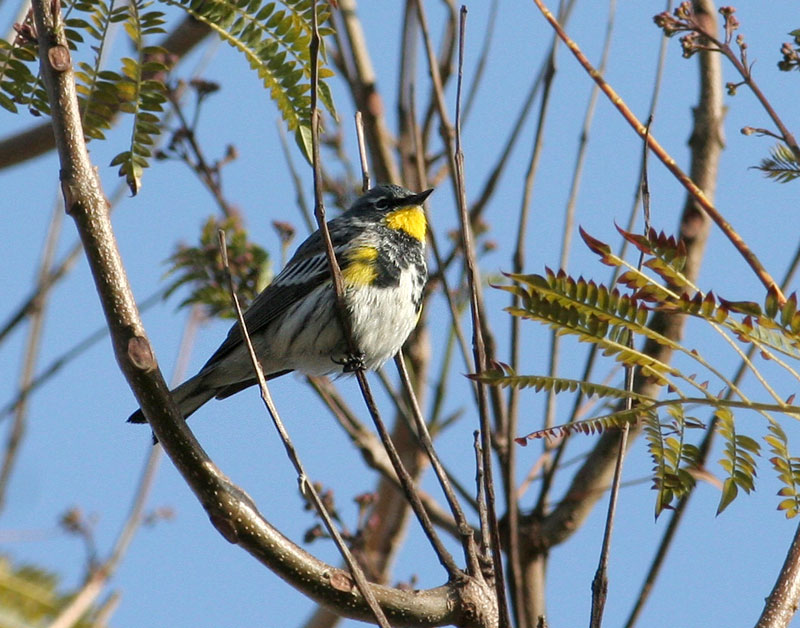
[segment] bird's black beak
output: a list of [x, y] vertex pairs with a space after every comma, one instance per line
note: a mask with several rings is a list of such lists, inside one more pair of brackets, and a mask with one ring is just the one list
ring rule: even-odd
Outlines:
[[412, 205], [422, 205], [427, 198], [435, 189], [431, 188], [420, 193], [416, 194], [410, 196], [405, 199], [405, 203]]

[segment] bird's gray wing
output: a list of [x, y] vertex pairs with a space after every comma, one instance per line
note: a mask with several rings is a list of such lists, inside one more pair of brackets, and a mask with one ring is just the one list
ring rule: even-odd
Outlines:
[[[315, 232], [304, 241], [282, 271], [275, 278], [256, 298], [244, 314], [245, 324], [250, 335], [254, 335], [280, 316], [295, 303], [309, 294], [316, 288], [331, 278], [327, 259], [319, 232]], [[224, 341], [204, 365], [203, 370], [214, 365], [242, 342], [243, 338], [237, 321], [230, 329]], [[338, 259], [342, 248], [352, 237], [352, 230], [335, 219], [329, 223], [332, 242]]]

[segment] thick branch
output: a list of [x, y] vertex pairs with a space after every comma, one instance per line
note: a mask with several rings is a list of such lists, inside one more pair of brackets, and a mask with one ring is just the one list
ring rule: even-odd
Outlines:
[[798, 527], [783, 566], [771, 593], [767, 598], [765, 607], [755, 628], [787, 628], [795, 614], [800, 603], [800, 527]]

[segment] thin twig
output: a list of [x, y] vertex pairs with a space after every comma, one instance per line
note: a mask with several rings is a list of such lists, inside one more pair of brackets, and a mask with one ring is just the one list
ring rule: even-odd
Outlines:
[[[454, 131], [454, 154], [456, 186], [460, 216], [461, 235], [470, 294], [470, 301], [473, 329], [473, 344], [475, 364], [479, 373], [486, 369], [486, 357], [479, 304], [480, 279], [478, 273], [473, 240], [468, 218], [464, 172], [464, 157], [461, 141], [461, 93], [462, 88], [465, 33], [467, 10], [463, 4], [460, 12], [455, 126]], [[484, 469], [484, 483], [487, 514], [489, 529], [482, 531], [490, 540], [494, 582], [501, 628], [506, 628], [511, 626], [506, 594], [499, 526], [497, 519], [492, 467], [492, 431], [488, 411], [488, 401], [486, 387], [477, 381], [481, 441]], [[421, 3], [417, 0], [417, 7], [421, 9]]]
[[632, 112], [624, 101], [602, 77], [587, 59], [578, 46], [566, 33], [557, 20], [541, 0], [533, 0], [543, 15], [589, 75], [599, 86], [625, 119], [664, 165], [722, 231], [753, 271], [767, 290], [774, 293], [781, 307], [785, 304], [786, 298], [775, 281], [746, 242], [741, 237], [708, 198], [703, 190], [679, 167], [675, 161], [652, 135], [648, 134], [645, 127]]
[[355, 112], [355, 126], [356, 130], [358, 151], [359, 155], [362, 175], [362, 192], [365, 193], [371, 188], [369, 169], [364, 136], [364, 129], [362, 115], [360, 111]]
[[[24, 399], [47, 382], [71, 362], [80, 356], [97, 343], [108, 337], [109, 333], [107, 326], [102, 326], [62, 353], [46, 365], [38, 375], [31, 380], [27, 386], [20, 388], [16, 396], [0, 408], [0, 421], [13, 412]], [[163, 288], [158, 290], [155, 294], [141, 302], [140, 311], [144, 312], [162, 300], [164, 292]]]
[[200, 180], [211, 194], [224, 216], [229, 217], [234, 213], [234, 209], [225, 197], [222, 191], [221, 180], [221, 174], [219, 164], [215, 167], [210, 166], [201, 147], [196, 138], [196, 128], [197, 116], [203, 99], [198, 95], [195, 106], [195, 118], [191, 123], [187, 120], [180, 102], [183, 89], [167, 89], [167, 96], [180, 123], [180, 127], [173, 136], [185, 139], [194, 157], [193, 161], [188, 154], [181, 152], [179, 154], [182, 160], [198, 175]]
[[393, 141], [386, 127], [385, 119], [379, 93], [376, 88], [376, 78], [362, 26], [358, 16], [354, 0], [339, 0], [339, 10], [333, 12], [334, 17], [341, 22], [341, 27], [347, 38], [352, 62], [352, 73], [348, 83], [358, 108], [363, 113], [366, 133], [369, 140], [368, 144], [372, 152], [372, 165], [377, 180], [382, 182], [399, 183], [399, 171], [391, 149]]
[[460, 532], [460, 537], [469, 574], [474, 577], [480, 575], [480, 565], [478, 561], [472, 528], [467, 521], [443, 466], [434, 447], [427, 425], [421, 413], [405, 364], [405, 360], [401, 350], [394, 359], [397, 369], [411, 407], [411, 412], [419, 439], [430, 461]]
[[44, 287], [50, 274], [63, 222], [63, 204], [56, 201], [42, 250], [42, 254], [36, 281], [36, 292], [38, 296], [34, 302], [30, 318], [30, 326], [24, 352], [18, 390], [19, 402], [14, 405], [15, 418], [8, 435], [0, 471], [0, 511], [4, 508], [6, 492], [25, 431], [28, 412], [27, 401], [28, 395], [27, 391], [33, 381], [40, 350], [47, 302], [50, 295], [52, 284]]
[[294, 185], [296, 204], [309, 234], [315, 230], [314, 226], [314, 222], [305, 197], [302, 180], [293, 162], [289, 148], [283, 123], [279, 121], [275, 124], [278, 128], [280, 141], [283, 153]]
[[481, 530], [484, 531], [481, 535], [481, 556], [488, 557], [491, 553], [491, 548], [490, 537], [485, 531], [489, 531], [488, 512], [485, 495], [484, 460], [481, 444], [480, 432], [476, 429], [473, 433], [473, 443], [476, 459], [476, 472], [475, 476], [477, 488], [477, 501]]
[[498, 11], [499, 0], [492, 0], [485, 28], [484, 39], [472, 77], [472, 82], [465, 101], [463, 115], [464, 123], [468, 120], [482, 81], [492, 42], [493, 36], [495, 31], [496, 19]]
[[[533, 189], [544, 140], [544, 129], [547, 116], [550, 94], [556, 72], [556, 59], [559, 41], [554, 34], [544, 76], [542, 99], [540, 104], [532, 151], [524, 181], [522, 198], [516, 232], [516, 240], [514, 252], [512, 256], [512, 271], [518, 274], [523, 272], [525, 265], [525, 245], [528, 234], [527, 229], [533, 193]], [[518, 371], [522, 344], [520, 338], [520, 317], [512, 316], [510, 320], [511, 327], [509, 345], [511, 365], [514, 370]], [[510, 387], [508, 395], [508, 409], [509, 424], [514, 423], [513, 429], [509, 427], [509, 443], [516, 434], [516, 428], [520, 390], [518, 387]], [[549, 427], [553, 411], [548, 395], [548, 411], [545, 422], [545, 428]], [[511, 308], [519, 307], [519, 296], [514, 294], [511, 300]], [[560, 14], [563, 10], [563, 0], [560, 6]], [[551, 351], [551, 369], [554, 358]]]
[[[349, 550], [337, 527], [314, 486], [305, 471], [288, 433], [271, 398], [264, 374], [254, 349], [235, 290], [232, 276], [228, 263], [227, 250], [224, 231], [219, 230], [219, 240], [223, 263], [227, 275], [231, 300], [236, 312], [237, 320], [259, 385], [261, 396], [289, 458], [298, 476], [298, 483], [301, 494], [311, 502], [348, 566], [356, 586], [371, 609], [379, 625], [383, 628], [391, 628], [371, 589], [361, 568]], [[317, 60], [312, 54], [312, 63]], [[313, 10], [316, 16], [316, 5]]]
[[[630, 427], [627, 423], [621, 429], [618, 453], [615, 467], [601, 552], [598, 567], [592, 582], [591, 628], [600, 628], [607, 595], [608, 583], [607, 573], [611, 539], [616, 513], [616, 509], [622, 477], [622, 472], [627, 446], [628, 435]], [[642, 200], [644, 219], [644, 233], [648, 233], [650, 229], [650, 201], [647, 172], [647, 140], [652, 119], [649, 119], [647, 124], [643, 147], [642, 167], [641, 174]], [[634, 367], [630, 365], [625, 365], [625, 390], [632, 393], [634, 388]], [[633, 397], [626, 397], [624, 406], [628, 412], [633, 408]], [[644, 260], [644, 253], [640, 252], [637, 268], [641, 271]], [[632, 333], [627, 338], [628, 348], [632, 350], [634, 346]]]
[[[549, 66], [549, 58], [545, 58], [533, 80], [515, 121], [510, 130], [502, 151], [495, 165], [491, 170], [470, 209], [470, 219], [474, 221], [478, 220], [496, 190], [500, 177], [505, 171], [508, 162], [518, 139], [524, 136], [522, 129], [532, 108], [533, 103], [541, 87]], [[569, 0], [565, 8], [562, 20], [563, 24], [567, 24], [576, 0]]]
[[[455, 336], [458, 342], [467, 372], [473, 372], [473, 366], [461, 323], [460, 313], [455, 300], [455, 295], [450, 287], [448, 278], [444, 268], [436, 233], [429, 220], [428, 233], [428, 239], [434, 259], [437, 265], [437, 271], [435, 275], [440, 282], [442, 287], [441, 291], [447, 303]], [[418, 177], [421, 189], [428, 188], [425, 170], [425, 159], [422, 135], [416, 117], [416, 106], [413, 88], [412, 84], [411, 89], [409, 108], [409, 115]]]
[[[433, 92], [433, 99], [441, 123], [440, 132], [445, 145], [449, 164], [449, 171], [457, 197], [459, 196], [459, 185], [457, 171], [456, 130], [451, 122], [444, 95], [443, 81], [433, 46], [424, 7], [420, 0], [414, 0], [428, 61], [428, 66]], [[492, 388], [491, 395], [493, 409], [496, 416], [495, 423], [500, 426], [505, 425], [505, 406], [501, 401], [501, 394], [499, 388]], [[480, 332], [483, 353], [494, 356], [496, 344], [489, 326], [482, 326]], [[473, 318], [473, 325], [482, 320], [483, 302], [480, 284], [472, 284], [473, 296], [477, 300], [474, 304], [478, 319]], [[507, 444], [502, 441], [503, 432], [499, 430], [496, 440], [498, 454], [502, 457]], [[466, 228], [471, 231], [473, 222], [469, 222], [469, 227], [461, 226], [462, 232]], [[472, 259], [472, 272], [476, 272], [476, 261]], [[439, 270], [443, 273], [448, 264], [446, 261], [444, 267], [440, 266]], [[457, 202], [466, 202], [465, 198], [457, 198]], [[479, 398], [477, 404], [480, 411], [482, 406]], [[479, 394], [480, 385], [474, 389]], [[485, 438], [491, 438], [492, 434], [486, 434]], [[458, 250], [455, 246], [454, 253]], [[457, 107], [461, 105], [457, 101]], [[475, 255], [474, 249], [471, 254]]]
[[[328, 408], [349, 437], [353, 445], [358, 448], [367, 467], [375, 470], [391, 482], [397, 489], [402, 490], [401, 484], [385, 450], [379, 440], [355, 415], [348, 407], [327, 378], [319, 377], [309, 377], [308, 382]], [[425, 509], [434, 524], [447, 531], [455, 538], [460, 538], [459, 529], [455, 521], [438, 503], [433, 497], [423, 491], [418, 490], [419, 495]], [[457, 492], [463, 496], [464, 489], [447, 475]]]
[[[504, 435], [507, 447], [503, 464], [506, 504], [506, 518], [508, 522], [508, 537], [507, 558], [509, 565], [509, 586], [512, 597], [512, 605], [518, 624], [523, 625], [523, 600], [525, 596], [519, 538], [519, 504], [517, 500], [516, 482], [517, 449], [513, 444], [518, 429], [520, 388], [510, 386], [507, 398], [507, 418]], [[533, 189], [544, 140], [544, 131], [552, 87], [556, 72], [556, 58], [559, 42], [554, 34], [545, 66], [542, 95], [531, 155], [524, 181], [522, 198], [517, 226], [517, 238], [511, 262], [513, 273], [522, 273], [525, 266], [525, 243], [528, 236], [528, 224], [531, 208]], [[513, 369], [518, 371], [522, 349], [521, 334], [521, 319], [513, 315], [510, 319], [510, 335], [509, 344], [510, 362]], [[552, 425], [555, 408], [552, 392], [548, 396], [547, 412], [545, 416], [545, 427]], [[551, 372], [556, 362], [557, 348], [554, 344], [550, 353]], [[511, 308], [519, 306], [519, 296], [515, 294], [511, 296]], [[559, 15], [563, 15], [565, 8], [563, 0], [560, 4]], [[543, 588], [545, 583], [537, 582], [534, 586]], [[549, 444], [545, 442], [546, 449]]]

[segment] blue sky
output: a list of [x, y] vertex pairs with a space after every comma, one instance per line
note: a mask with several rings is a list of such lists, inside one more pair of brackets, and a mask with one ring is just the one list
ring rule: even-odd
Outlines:
[[[27, 435], [0, 522], [0, 552], [59, 571], [68, 587], [80, 581], [85, 557], [80, 543], [56, 532], [58, 514], [75, 505], [94, 518], [98, 546], [105, 552], [122, 523], [150, 442], [148, 429], [123, 422], [136, 405], [105, 340], [46, 385], [32, 400]], [[111, 586], [123, 595], [111, 624], [119, 628], [143, 626], [294, 626], [310, 613], [313, 605], [250, 557], [221, 538], [168, 460], [164, 459], [150, 503], [174, 508], [175, 520], [141, 530]], [[738, 499], [723, 515], [715, 517], [718, 490], [701, 484], [640, 625], [645, 627], [754, 624], [796, 527], [775, 510], [779, 485], [762, 459], [756, 493]], [[223, 172], [226, 195], [245, 212], [252, 237], [279, 259], [279, 244], [270, 221], [289, 220], [302, 229], [276, 129], [278, 114], [244, 60], [227, 46], [210, 44], [185, 61], [186, 74], [208, 54], [213, 54], [203, 76], [223, 85], [203, 111], [199, 138], [208, 154], [219, 157], [233, 143], [241, 156]], [[223, 471], [252, 495], [267, 518], [297, 542], [314, 520], [302, 507], [294, 476], [254, 390], [206, 407], [190, 423], [201, 442]], [[781, 277], [797, 245], [796, 184], [777, 185], [750, 168], [765, 156], [773, 141], [740, 135], [741, 126], [770, 126], [754, 98], [744, 89], [727, 101], [726, 142], [716, 203], [776, 277]], [[482, 91], [463, 133], [468, 197], [474, 198], [498, 156], [553, 34], [531, 2], [502, 3]], [[214, 204], [182, 163], [163, 163], [146, 171], [142, 193], [121, 203], [112, 218], [136, 297], [143, 300], [163, 285], [164, 262], [178, 241], [191, 242]], [[558, 265], [563, 211], [591, 82], [562, 47], [545, 138], [545, 150], [535, 188], [526, 267], [532, 273]], [[0, 173], [6, 221], [0, 321], [29, 293], [39, 250], [58, 191], [56, 158], [50, 155]], [[614, 223], [626, 222], [636, 183], [641, 145], [607, 100], [598, 104], [577, 211], [577, 222], [598, 238], [616, 243]], [[350, 448], [342, 432], [297, 379], [289, 375], [270, 387], [312, 478], [334, 488], [346, 521], [356, 520], [351, 497], [374, 487], [374, 479]], [[623, 623], [667, 520], [653, 521], [654, 496], [646, 480], [623, 490], [612, 549], [607, 626]], [[638, 116], [647, 112], [660, 35], [651, 20], [664, 3], [620, 1], [607, 79]], [[796, 122], [797, 76], [777, 71], [780, 45], [798, 25], [795, 3], [776, 0], [770, 3], [743, 3], [738, 13], [758, 82], [791, 128]], [[549, 624], [557, 628], [587, 623], [591, 580], [599, 554], [605, 500], [576, 535], [550, 554]], [[53, 293], [40, 364], [46, 364], [104, 322], [84, 261]], [[678, 40], [671, 41], [654, 134], [684, 169], [692, 108], [697, 98], [696, 61], [681, 59]], [[534, 126], [529, 119], [486, 217], [498, 248], [481, 261], [486, 275], [508, 270]], [[401, 14], [397, 5], [364, 0], [359, 6], [391, 129], [395, 127], [394, 100]], [[699, 283], [732, 300], [762, 300], [760, 285], [724, 237], [713, 229]], [[175, 297], [144, 313], [144, 321], [164, 373], [171, 373], [186, 317]], [[419, 586], [441, 585], [445, 576], [413, 522], [392, 578], [400, 582], [418, 575]], [[683, 204], [684, 192], [655, 160], [650, 161], [653, 225], [672, 232]], [[579, 2], [568, 29], [591, 60], [599, 58], [608, 6]], [[472, 482], [472, 411], [440, 438], [443, 460], [466, 482]], [[12, 398], [25, 338], [20, 329], [0, 347], [0, 401]], [[470, 82], [486, 25], [488, 2], [468, 2], [466, 80]], [[545, 374], [549, 333], [532, 323], [524, 325], [524, 372]], [[116, 184], [116, 168], [106, 166], [130, 131], [123, 125], [107, 143], [92, 143], [91, 152], [109, 195]], [[430, 199], [432, 222], [440, 235], [455, 226], [455, 204], [449, 184], [443, 184]], [[683, 342], [735, 369], [735, 357], [699, 326], [688, 326]], [[188, 370], [197, 369], [224, 336], [227, 324], [214, 321], [200, 329]], [[501, 360], [508, 357], [506, 296], [487, 289], [488, 309], [498, 331]], [[609, 273], [578, 243], [569, 271], [604, 281]], [[651, 465], [643, 442], [637, 442], [625, 467], [625, 480], [646, 479]], [[536, 429], [543, 411], [544, 396], [524, 393], [521, 430]], [[567, 340], [562, 361], [566, 377], [580, 371], [585, 348]], [[0, 138], [29, 123], [24, 117], [0, 112]], [[765, 431], [763, 420], [742, 413], [739, 428], [757, 438]], [[447, 409], [458, 410], [467, 388], [458, 370]], [[332, 82], [342, 120], [351, 119], [351, 99]], [[362, 409], [354, 380], [337, 382], [354, 407]], [[75, 242], [75, 228], [67, 218], [59, 247], [62, 254]], [[539, 457], [534, 445], [519, 452], [522, 473]], [[323, 558], [339, 564], [334, 548], [323, 542], [310, 547]], [[427, 3], [434, 35], [443, 21], [439, 3]], [[433, 329], [446, 313], [436, 300], [427, 312]], [[567, 459], [592, 446], [589, 437], [573, 441]], [[21, 531], [45, 534], [45, 541], [10, 541]], [[777, 388], [788, 397], [796, 383], [776, 375]], [[312, 176], [295, 153], [310, 199]], [[15, 6], [0, 6], [0, 23], [8, 23]], [[797, 426], [784, 418], [785, 431], [798, 443]], [[440, 358], [444, 342], [435, 338], [432, 351]], [[572, 402], [562, 401], [559, 416], [565, 417]], [[726, 80], [736, 80], [729, 65], [723, 64]], [[454, 89], [447, 90], [448, 104], [454, 112]], [[346, 142], [355, 164], [354, 138]], [[430, 476], [423, 486], [435, 494]]]

